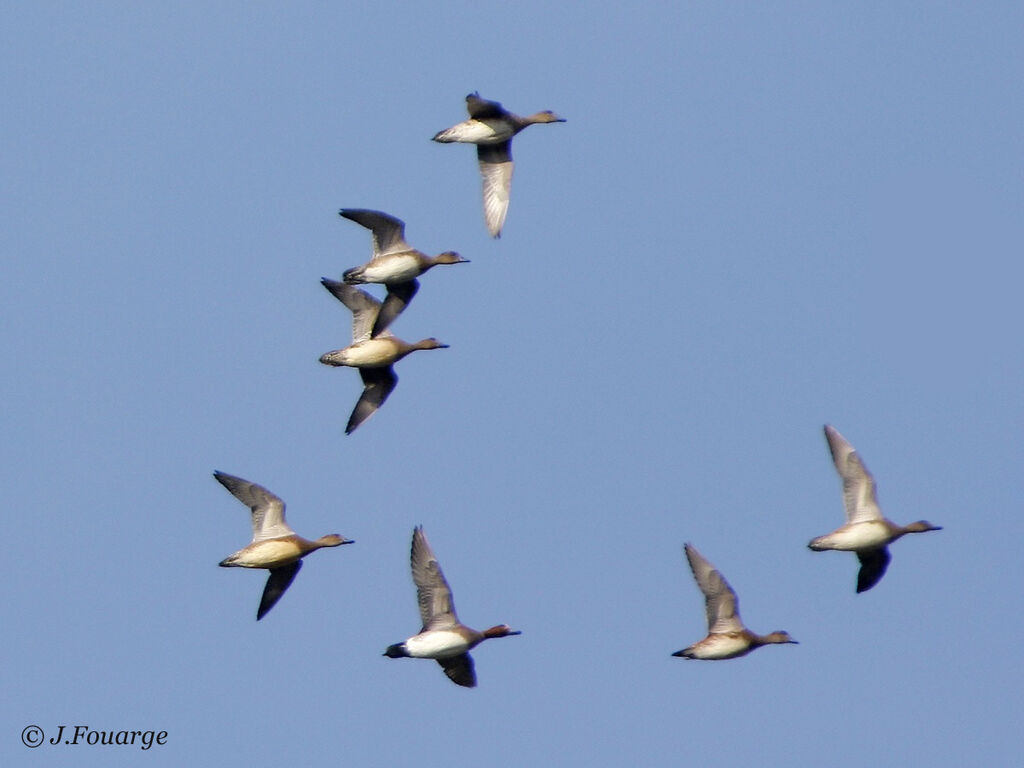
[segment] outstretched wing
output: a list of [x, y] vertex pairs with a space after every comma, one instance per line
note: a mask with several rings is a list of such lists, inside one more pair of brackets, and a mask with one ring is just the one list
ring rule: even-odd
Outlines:
[[341, 209], [338, 214], [371, 230], [373, 239], [373, 257], [394, 252], [401, 252], [411, 250], [404, 237], [404, 222], [397, 218], [379, 211], [364, 209]]
[[387, 295], [377, 315], [371, 331], [371, 337], [376, 337], [385, 332], [391, 324], [405, 309], [419, 289], [419, 282], [414, 279], [406, 282], [387, 284]]
[[252, 515], [253, 542], [293, 535], [294, 531], [288, 525], [285, 520], [285, 503], [278, 497], [260, 485], [226, 473], [215, 471], [213, 476], [240, 501], [250, 507]]
[[379, 301], [366, 292], [353, 286], [324, 277], [321, 281], [325, 288], [348, 308], [353, 313], [353, 344], [371, 338], [371, 333], [379, 313], [381, 305]]
[[414, 529], [411, 552], [411, 566], [413, 580], [417, 588], [418, 604], [422, 621], [422, 631], [452, 627], [458, 622], [450, 588], [420, 525]]
[[466, 96], [466, 104], [468, 113], [471, 118], [479, 120], [490, 118], [498, 118], [506, 116], [508, 113], [499, 102], [487, 100], [480, 97], [478, 91]]
[[477, 683], [475, 673], [474, 663], [472, 658], [467, 652], [455, 657], [443, 659], [438, 659], [438, 663], [442, 666], [446, 675], [456, 684], [465, 687], [475, 687]]
[[842, 480], [845, 512], [848, 524], [883, 519], [877, 500], [874, 480], [852, 445], [832, 425], [825, 425], [825, 433], [836, 469]]
[[744, 627], [739, 616], [737, 596], [720, 572], [716, 569], [690, 544], [684, 544], [685, 553], [698, 586], [705, 596], [707, 621], [710, 634], [742, 631]]
[[887, 548], [883, 548], [869, 551], [857, 552], [861, 567], [858, 574], [856, 593], [863, 592], [871, 588], [881, 580], [891, 560], [891, 556]]
[[482, 178], [484, 212], [486, 224], [492, 237], [499, 237], [506, 217], [510, 198], [510, 189], [514, 166], [510, 152], [511, 140], [498, 144], [477, 144], [478, 162]]
[[291, 564], [277, 568], [270, 569], [270, 573], [263, 592], [257, 615], [257, 620], [262, 619], [281, 597], [291, 584], [302, 565], [302, 560], [297, 560]]
[[392, 366], [377, 368], [360, 368], [359, 372], [364, 383], [364, 389], [350, 416], [345, 431], [348, 435], [367, 419], [374, 414], [385, 401], [397, 384], [398, 379]]

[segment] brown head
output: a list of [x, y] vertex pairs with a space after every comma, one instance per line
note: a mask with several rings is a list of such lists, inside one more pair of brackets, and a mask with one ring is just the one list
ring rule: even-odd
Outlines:
[[440, 254], [433, 259], [433, 264], [446, 264], [469, 263], [469, 260], [462, 257], [457, 252], [451, 251], [447, 251]]
[[909, 524], [903, 527], [903, 532], [907, 533], [924, 532], [938, 530], [942, 530], [942, 527], [933, 525], [927, 521], [921, 520]]
[[410, 346], [410, 351], [413, 349], [420, 350], [424, 350], [445, 348], [449, 348], [450, 345], [445, 344], [432, 337], [430, 338], [424, 339]]
[[799, 644], [785, 631], [775, 631], [759, 638], [760, 642], [759, 644], [785, 644], [783, 643]]
[[321, 547], [334, 547], [346, 544], [354, 543], [354, 540], [350, 540], [337, 534], [328, 534], [317, 539], [314, 543]]
[[495, 638], [521, 634], [521, 631], [512, 630], [506, 623], [488, 628], [481, 633], [484, 638]]
[[398, 352], [395, 360], [401, 359], [415, 351], [420, 350], [426, 350], [444, 348], [448, 348], [449, 345], [442, 343], [435, 338], [431, 337], [414, 343], [410, 343], [397, 339], [392, 339]]
[[547, 110], [538, 112], [524, 119], [527, 123], [532, 124], [560, 122], [566, 122], [566, 119], [560, 117], [550, 110]]

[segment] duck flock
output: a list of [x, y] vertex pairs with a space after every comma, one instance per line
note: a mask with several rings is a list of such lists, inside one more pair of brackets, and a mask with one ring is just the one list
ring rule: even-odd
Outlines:
[[[411, 343], [395, 337], [387, 330], [419, 291], [419, 277], [435, 266], [468, 263], [457, 252], [447, 251], [431, 257], [411, 247], [405, 238], [403, 221], [384, 212], [362, 209], [341, 209], [340, 215], [372, 231], [373, 253], [368, 263], [345, 271], [341, 282], [323, 278], [322, 285], [353, 313], [353, 337], [350, 345], [321, 355], [321, 364], [358, 368], [364, 387], [345, 428], [350, 435], [382, 406], [398, 382], [393, 365], [414, 351], [448, 347], [432, 337]], [[468, 688], [476, 685], [474, 662], [468, 652], [485, 639], [521, 634], [502, 623], [479, 632], [459, 622], [451, 590], [421, 526], [413, 529], [410, 564], [422, 623], [419, 633], [387, 647], [383, 655], [392, 658], [409, 657], [435, 659], [454, 683]], [[813, 551], [834, 550], [855, 552], [860, 564], [855, 591], [864, 592], [879, 583], [890, 562], [889, 545], [905, 534], [942, 529], [924, 520], [901, 526], [885, 518], [878, 505], [874, 480], [852, 445], [831, 424], [823, 427], [833, 462], [842, 482], [846, 522], [833, 532], [812, 539], [807, 546]], [[213, 476], [252, 512], [252, 542], [220, 562], [220, 566], [269, 569], [256, 620], [262, 619], [284, 594], [299, 571], [304, 557], [318, 549], [354, 543], [335, 533], [311, 541], [296, 534], [285, 520], [285, 502], [261, 485], [218, 471]], [[465, 98], [470, 118], [434, 135], [434, 142], [476, 144], [482, 181], [484, 219], [491, 237], [499, 238], [507, 215], [513, 166], [511, 139], [529, 125], [565, 121], [549, 110], [522, 117], [506, 111], [498, 102], [486, 100], [474, 92]], [[759, 635], [746, 628], [740, 618], [736, 593], [717, 569], [690, 543], [683, 549], [696, 582], [705, 599], [708, 630], [707, 637], [671, 655], [692, 659], [717, 660], [741, 657], [764, 645], [797, 643], [785, 630]], [[381, 283], [387, 291], [382, 302], [355, 285]]]

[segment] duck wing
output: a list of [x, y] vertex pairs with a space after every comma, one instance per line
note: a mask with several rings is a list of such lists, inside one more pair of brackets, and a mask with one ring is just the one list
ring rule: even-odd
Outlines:
[[480, 97], [478, 91], [466, 96], [466, 104], [468, 113], [470, 117], [477, 120], [481, 120], [491, 118], [501, 118], [510, 114], [502, 106], [499, 102], [487, 100]]
[[422, 631], [454, 627], [458, 623], [451, 591], [438, 562], [423, 531], [422, 526], [414, 528], [410, 560], [413, 580], [417, 588], [417, 597], [422, 623]]
[[874, 550], [857, 552], [861, 567], [858, 573], [856, 592], [860, 593], [868, 590], [878, 583], [883, 576], [891, 560], [891, 556], [887, 547]]
[[467, 652], [458, 656], [437, 660], [444, 670], [445, 673], [455, 684], [466, 687], [475, 687], [477, 683], [473, 659]]
[[419, 281], [414, 279], [406, 282], [387, 284], [387, 295], [377, 314], [375, 321], [371, 330], [371, 337], [376, 337], [386, 331], [390, 325], [406, 308], [419, 289]]
[[725, 633], [742, 631], [744, 628], [738, 612], [738, 600], [734, 591], [719, 572], [691, 544], [684, 544], [684, 551], [698, 586], [705, 596], [707, 618], [709, 634]]
[[366, 209], [340, 209], [339, 215], [355, 222], [371, 230], [373, 241], [373, 256], [375, 257], [395, 252], [404, 252], [412, 249], [404, 239], [404, 222], [394, 216], [378, 211]]
[[366, 292], [347, 284], [324, 277], [321, 281], [325, 288], [348, 308], [353, 313], [353, 344], [371, 338], [372, 331], [381, 308], [381, 302]]
[[883, 519], [877, 500], [875, 483], [872, 476], [863, 463], [853, 446], [831, 425], [826, 425], [824, 429], [835, 467], [842, 480], [845, 512], [848, 524]]
[[302, 560], [298, 560], [288, 565], [270, 569], [270, 573], [263, 592], [257, 615], [257, 620], [262, 619], [281, 597], [291, 584], [302, 565]]
[[285, 504], [283, 500], [260, 485], [216, 470], [214, 477], [240, 501], [250, 507], [252, 518], [253, 542], [284, 537], [295, 533], [285, 521]]
[[482, 178], [484, 212], [486, 224], [492, 237], [499, 237], [506, 217], [510, 198], [510, 189], [514, 166], [511, 154], [511, 140], [496, 144], [477, 144], [478, 162]]
[[350, 434], [367, 419], [374, 414], [385, 401], [397, 384], [398, 378], [391, 366], [376, 368], [360, 368], [359, 372], [364, 383], [364, 389], [351, 414], [345, 430], [346, 434]]

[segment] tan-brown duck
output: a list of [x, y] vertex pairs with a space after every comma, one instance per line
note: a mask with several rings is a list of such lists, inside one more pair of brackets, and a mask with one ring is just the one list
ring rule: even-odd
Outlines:
[[752, 632], [744, 626], [739, 614], [737, 595], [718, 570], [690, 544], [684, 544], [684, 551], [697, 584], [705, 598], [708, 634], [704, 639], [671, 655], [693, 659], [716, 660], [736, 658], [747, 654], [759, 647], [769, 644], [798, 643], [785, 631], [776, 631], [762, 636]]
[[887, 546], [907, 533], [934, 531], [942, 528], [923, 520], [900, 526], [885, 518], [878, 505], [874, 480], [852, 445], [832, 425], [825, 425], [824, 430], [834, 464], [842, 482], [846, 523], [831, 533], [813, 539], [808, 545], [813, 551], [834, 550], [856, 552], [861, 565], [858, 575], [856, 592], [860, 593], [873, 587], [883, 577], [891, 558]]
[[469, 262], [454, 251], [446, 251], [432, 257], [411, 247], [406, 241], [404, 235], [404, 222], [394, 216], [378, 211], [362, 209], [341, 209], [339, 215], [372, 230], [373, 252], [371, 260], [365, 264], [345, 271], [343, 275], [344, 282], [353, 285], [367, 283], [385, 284], [387, 291], [387, 296], [380, 309], [370, 335], [376, 336], [382, 333], [406, 307], [419, 289], [418, 277], [434, 266]]
[[353, 343], [345, 348], [326, 353], [319, 358], [324, 365], [358, 367], [364, 386], [363, 392], [352, 412], [345, 431], [348, 435], [380, 408], [397, 384], [398, 379], [392, 366], [396, 362], [414, 351], [449, 347], [432, 337], [410, 344], [391, 335], [387, 330], [373, 337], [371, 332], [382, 304], [364, 291], [344, 283], [323, 278], [322, 285], [353, 312]]
[[436, 134], [432, 140], [443, 143], [459, 142], [477, 145], [478, 161], [483, 183], [483, 201], [485, 220], [490, 234], [494, 237], [500, 236], [508, 209], [513, 166], [511, 143], [513, 137], [529, 125], [566, 121], [551, 111], [543, 111], [527, 116], [519, 116], [505, 110], [499, 102], [482, 99], [476, 91], [466, 97], [467, 108], [470, 118]]
[[354, 542], [337, 534], [328, 534], [314, 541], [307, 540], [297, 535], [285, 520], [285, 504], [281, 499], [263, 487], [238, 477], [217, 471], [213, 476], [240, 501], [251, 509], [253, 535], [250, 544], [221, 561], [219, 566], [269, 569], [270, 573], [265, 586], [257, 614], [258, 621], [274, 606], [291, 584], [302, 565], [302, 558], [319, 548], [334, 547]]

